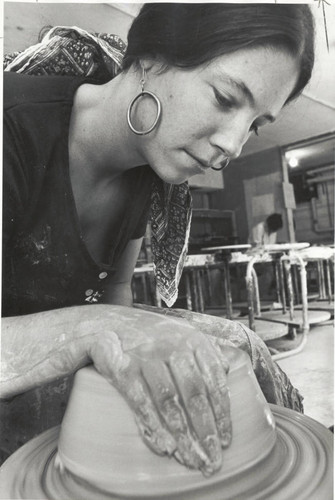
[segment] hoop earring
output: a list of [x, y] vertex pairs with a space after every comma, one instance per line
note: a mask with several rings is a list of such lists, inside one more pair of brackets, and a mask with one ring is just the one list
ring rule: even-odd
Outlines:
[[[156, 126], [161, 115], [161, 103], [157, 96], [153, 93], [149, 91], [144, 90], [145, 78], [145, 69], [143, 68], [142, 78], [140, 82], [141, 84], [141, 92], [133, 99], [129, 105], [127, 112], [127, 120], [129, 128], [137, 135], [146, 135], [150, 133]], [[145, 95], [149, 96], [154, 99], [157, 107], [157, 114], [155, 119], [151, 127], [146, 130], [142, 131], [136, 129], [133, 125], [131, 121], [131, 113], [134, 106], [137, 101]]]
[[212, 167], [210, 168], [216, 171], [221, 171], [227, 167], [230, 161], [230, 158], [227, 158], [222, 162], [221, 167], [217, 168], [218, 167]]

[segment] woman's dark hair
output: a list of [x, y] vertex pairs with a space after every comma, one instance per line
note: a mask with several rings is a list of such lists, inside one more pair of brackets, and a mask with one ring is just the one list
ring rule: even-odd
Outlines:
[[281, 214], [277, 213], [274, 213], [267, 217], [266, 222], [269, 234], [277, 231], [283, 227], [283, 223]]
[[297, 96], [309, 81], [314, 63], [314, 22], [310, 7], [305, 4], [243, 4], [209, 3], [190, 4], [176, 3], [150, 3], [144, 5], [132, 24], [128, 34], [128, 45], [123, 64], [125, 70], [134, 64], [138, 64], [141, 58], [146, 57], [156, 58], [165, 64], [185, 68], [192, 68], [208, 62], [221, 55], [249, 47], [266, 46], [281, 48], [300, 62], [300, 72], [298, 80], [289, 100]]

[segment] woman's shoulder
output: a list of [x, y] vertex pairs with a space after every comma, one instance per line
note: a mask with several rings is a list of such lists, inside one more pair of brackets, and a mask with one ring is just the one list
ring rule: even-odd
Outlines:
[[88, 80], [82, 77], [52, 76], [48, 75], [46, 76], [40, 75], [38, 76], [5, 71], [3, 80], [4, 92], [4, 108], [7, 109], [22, 104], [27, 105], [29, 102], [34, 103], [40, 103], [54, 101], [68, 100], [73, 98], [73, 94], [79, 86]]

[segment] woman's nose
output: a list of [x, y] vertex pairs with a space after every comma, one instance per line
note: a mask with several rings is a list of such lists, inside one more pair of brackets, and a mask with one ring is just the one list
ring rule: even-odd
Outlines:
[[220, 149], [224, 154], [224, 155], [233, 159], [237, 158], [241, 153], [243, 147], [249, 137], [249, 128], [246, 124], [238, 123], [240, 124], [226, 123], [224, 127], [218, 128], [212, 136], [210, 141], [212, 146]]

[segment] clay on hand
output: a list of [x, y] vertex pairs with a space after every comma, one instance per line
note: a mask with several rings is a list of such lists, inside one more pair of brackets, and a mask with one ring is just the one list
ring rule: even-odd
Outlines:
[[133, 410], [142, 437], [147, 445], [156, 453], [173, 456], [181, 463], [191, 468], [201, 470], [204, 475], [211, 475], [222, 467], [222, 448], [229, 446], [232, 435], [230, 416], [229, 392], [227, 386], [228, 362], [216, 341], [211, 341], [202, 334], [182, 320], [166, 318], [141, 311], [132, 311], [129, 318], [129, 310], [121, 328], [98, 335], [89, 353], [97, 370], [114, 386], [118, 389]]
[[2, 332], [2, 380], [0, 386], [0, 397], [6, 399], [38, 386], [70, 374], [93, 361], [96, 368], [108, 381], [118, 389], [133, 410], [141, 435], [148, 446], [157, 453], [173, 456], [188, 467], [201, 470], [207, 476], [220, 469], [222, 462], [222, 448], [229, 445], [231, 438], [231, 429], [229, 395], [227, 383], [228, 362], [219, 344], [220, 340], [206, 335], [183, 319], [166, 317], [158, 314], [129, 307], [102, 305], [96, 305], [71, 307], [24, 316], [4, 318]]

